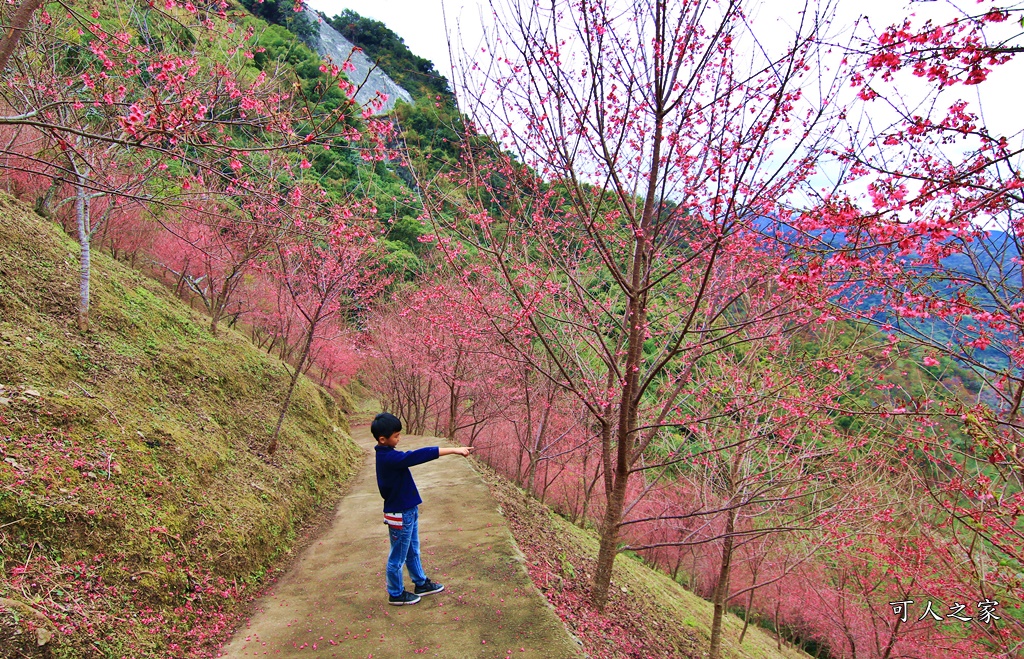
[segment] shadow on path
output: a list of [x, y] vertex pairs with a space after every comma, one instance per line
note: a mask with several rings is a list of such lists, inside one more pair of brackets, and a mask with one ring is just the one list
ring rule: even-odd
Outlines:
[[[280, 657], [397, 658], [418, 655], [453, 658], [486, 657], [530, 657], [554, 659], [582, 656], [559, 619], [528, 580], [520, 555], [492, 496], [469, 461], [459, 456], [447, 456], [412, 469], [422, 497], [420, 531], [423, 564], [427, 576], [447, 586], [444, 592], [424, 598], [416, 606], [388, 606], [384, 572], [389, 539], [382, 518], [382, 501], [377, 490], [372, 449], [374, 442], [367, 427], [354, 429], [353, 438], [368, 452], [348, 494], [342, 498], [326, 531], [306, 549], [274, 587], [255, 603], [255, 614], [222, 649], [220, 657]], [[438, 443], [438, 439], [403, 435], [400, 451]], [[406, 572], [406, 589], [413, 589]]]

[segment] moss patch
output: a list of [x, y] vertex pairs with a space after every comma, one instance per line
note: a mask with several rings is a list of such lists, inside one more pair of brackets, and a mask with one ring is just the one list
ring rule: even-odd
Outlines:
[[[0, 223], [5, 229], [0, 255], [0, 594], [0, 631], [0, 656], [202, 656], [212, 654], [212, 641], [231, 624], [276, 557], [293, 543], [297, 530], [317, 508], [332, 503], [361, 458], [335, 399], [303, 378], [283, 429], [281, 448], [272, 462], [258, 455], [273, 428], [288, 381], [285, 366], [230, 329], [210, 336], [207, 319], [174, 298], [159, 284], [101, 254], [93, 254], [91, 334], [76, 331], [77, 243], [12, 199], [0, 193]], [[53, 635], [40, 647], [36, 627], [51, 624]]]

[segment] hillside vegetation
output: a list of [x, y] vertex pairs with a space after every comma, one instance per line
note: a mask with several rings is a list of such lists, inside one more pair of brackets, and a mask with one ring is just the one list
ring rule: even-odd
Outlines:
[[[518, 545], [525, 555], [527, 568], [536, 587], [542, 591], [570, 630], [581, 642], [585, 651], [592, 657], [704, 657], [709, 643], [713, 604], [685, 588], [661, 571], [628, 554], [618, 555], [615, 566], [613, 588], [608, 608], [600, 614], [586, 605], [589, 595], [589, 575], [595, 568], [599, 539], [593, 532], [574, 525], [486, 466], [483, 475], [498, 502]], [[744, 620], [729, 614], [725, 621], [724, 656], [733, 659], [798, 659], [809, 655], [754, 625], [749, 626], [739, 643]]]
[[75, 331], [76, 244], [53, 224], [32, 214], [26, 206], [0, 193], [3, 248], [0, 252], [0, 520], [0, 656], [204, 656], [217, 636], [235, 622], [251, 592], [261, 583], [274, 559], [290, 549], [298, 529], [318, 507], [329, 505], [360, 458], [348, 433], [345, 414], [329, 393], [302, 378], [286, 420], [279, 451], [272, 464], [256, 453], [272, 430], [289, 377], [283, 363], [255, 348], [248, 339], [230, 329], [211, 336], [208, 321], [155, 282], [100, 253], [93, 257], [94, 332], [83, 335]]

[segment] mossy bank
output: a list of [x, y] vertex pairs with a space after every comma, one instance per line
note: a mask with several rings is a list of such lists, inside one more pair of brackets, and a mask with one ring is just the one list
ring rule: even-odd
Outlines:
[[111, 657], [204, 656], [212, 653], [213, 642], [234, 622], [271, 564], [293, 544], [297, 530], [315, 511], [334, 501], [361, 458], [349, 435], [345, 412], [329, 393], [302, 379], [284, 425], [280, 449], [271, 462], [259, 454], [273, 429], [288, 382], [286, 367], [230, 329], [212, 337], [208, 320], [174, 298], [157, 283], [101, 254], [93, 254], [91, 334], [76, 330], [77, 244], [51, 223], [32, 214], [26, 206], [0, 194], [0, 656]]
[[[700, 659], [708, 656], [713, 605], [674, 581], [671, 577], [625, 552], [616, 557], [608, 603], [602, 612], [591, 607], [591, 576], [596, 567], [599, 539], [593, 531], [579, 528], [488, 467], [481, 465], [480, 470], [499, 505], [519, 548], [525, 556], [526, 566], [534, 584], [546, 597], [572, 634], [578, 638], [586, 654], [594, 659]], [[725, 617], [722, 653], [723, 659], [811, 659], [809, 655], [766, 630], [753, 625], [742, 635], [743, 620], [728, 612]]]

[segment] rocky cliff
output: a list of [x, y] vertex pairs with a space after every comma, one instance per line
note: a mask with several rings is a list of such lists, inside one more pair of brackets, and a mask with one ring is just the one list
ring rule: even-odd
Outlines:
[[413, 102], [411, 95], [388, 76], [367, 56], [326, 22], [313, 9], [305, 8], [305, 14], [318, 27], [318, 31], [309, 45], [322, 57], [340, 65], [349, 58], [356, 70], [347, 73], [348, 78], [360, 88], [355, 97], [357, 102], [364, 106], [379, 92], [387, 96], [387, 100], [379, 112], [381, 114], [389, 112], [399, 99], [409, 103]]

